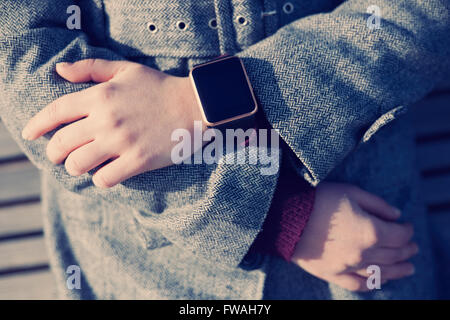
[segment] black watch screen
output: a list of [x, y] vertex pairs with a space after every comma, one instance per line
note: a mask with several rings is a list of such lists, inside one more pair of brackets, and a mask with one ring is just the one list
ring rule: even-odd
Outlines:
[[215, 126], [253, 115], [257, 110], [257, 103], [241, 59], [235, 56], [227, 56], [200, 65], [194, 66], [190, 73], [191, 78], [196, 89], [198, 99], [203, 111], [204, 120], [208, 126]]

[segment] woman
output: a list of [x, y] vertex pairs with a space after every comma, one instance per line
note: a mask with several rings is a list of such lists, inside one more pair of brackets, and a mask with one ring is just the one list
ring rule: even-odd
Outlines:
[[[369, 1], [250, 1], [246, 2], [210, 1], [80, 1], [82, 20], [80, 31], [66, 28], [68, 1], [54, 3], [7, 1], [2, 3], [1, 88], [5, 95], [0, 116], [32, 161], [44, 170], [43, 179], [47, 238], [62, 294], [78, 298], [316, 298], [433, 298], [435, 290], [425, 213], [417, 191], [417, 176], [412, 162], [413, 142], [405, 107], [428, 94], [448, 74], [448, 4], [442, 2], [380, 1], [381, 29], [367, 28]], [[201, 119], [192, 86], [186, 77], [191, 67], [225, 53], [238, 55], [242, 60], [260, 106], [258, 126], [275, 127], [283, 142], [280, 175], [261, 175], [257, 166], [225, 164], [170, 165], [171, 132], [178, 127], [193, 131], [192, 121]], [[81, 290], [66, 290], [66, 268], [78, 264], [82, 271]], [[380, 265], [382, 289], [366, 291], [367, 266]], [[415, 224], [415, 240], [411, 225], [394, 222], [400, 215], [378, 196], [401, 210], [403, 219]], [[416, 242], [421, 250], [414, 259], [415, 278], [404, 278], [414, 272], [408, 260], [417, 253]], [[325, 180], [350, 183], [377, 195], [341, 183], [328, 184]], [[251, 145], [235, 153], [250, 153]], [[45, 134], [55, 128], [55, 135]]]

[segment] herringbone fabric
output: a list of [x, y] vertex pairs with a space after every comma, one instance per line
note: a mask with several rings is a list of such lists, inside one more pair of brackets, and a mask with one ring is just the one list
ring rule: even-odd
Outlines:
[[[77, 2], [82, 11], [82, 30], [68, 30], [66, 9], [73, 1], [4, 0], [0, 4], [0, 117], [26, 154], [43, 172], [45, 224], [51, 260], [63, 296], [78, 298], [343, 298], [378, 298], [433, 297], [434, 277], [423, 207], [417, 194], [412, 137], [407, 116], [399, 117], [408, 105], [422, 98], [449, 75], [450, 22], [448, 1], [439, 0], [421, 1], [375, 1], [382, 11], [381, 29], [372, 30], [367, 27], [367, 9], [374, 1], [292, 0], [293, 11], [288, 13], [284, 1], [279, 0], [173, 0], [86, 0]], [[325, 179], [350, 182], [381, 196], [404, 211], [404, 218], [414, 222], [422, 250], [417, 260], [417, 280], [402, 280], [386, 286], [380, 291], [365, 295], [354, 294], [329, 285], [278, 259], [265, 257], [242, 261], [263, 223], [277, 182], [277, 175], [263, 176], [256, 165], [229, 165], [223, 161], [216, 165], [179, 165], [141, 174], [109, 190], [94, 188], [89, 175], [70, 177], [62, 166], [52, 166], [45, 156], [45, 146], [51, 134], [35, 142], [25, 142], [20, 137], [21, 129], [36, 112], [61, 95], [84, 89], [92, 84], [69, 84], [53, 72], [57, 62], [87, 58], [128, 59], [175, 75], [186, 76], [190, 67], [225, 52], [237, 54], [242, 57], [264, 114], [293, 152], [283, 154], [313, 186]], [[68, 290], [65, 285], [66, 268], [72, 264], [80, 265], [82, 272], [82, 290]], [[178, 21], [186, 22], [186, 29], [180, 30]], [[211, 19], [216, 19], [217, 28], [210, 26]], [[150, 23], [157, 27], [155, 33], [149, 30]]]

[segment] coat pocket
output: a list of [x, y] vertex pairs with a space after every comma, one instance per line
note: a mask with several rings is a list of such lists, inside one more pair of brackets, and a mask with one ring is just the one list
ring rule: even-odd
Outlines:
[[138, 210], [133, 210], [133, 219], [143, 247], [150, 250], [161, 248], [173, 244], [169, 240], [162, 235], [159, 231], [153, 228], [145, 226], [138, 220], [140, 215]]

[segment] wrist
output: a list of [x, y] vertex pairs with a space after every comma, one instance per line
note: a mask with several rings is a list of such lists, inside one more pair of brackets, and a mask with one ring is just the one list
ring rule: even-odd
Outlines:
[[194, 89], [189, 77], [180, 77], [168, 75], [163, 81], [165, 82], [163, 88], [165, 88], [164, 95], [170, 103], [169, 102], [170, 110], [166, 111], [172, 113], [173, 122], [176, 128], [187, 129], [192, 135], [194, 131], [194, 121], [200, 121], [202, 125], [202, 133], [208, 128], [203, 120], [199, 104], [198, 104]]
[[287, 261], [291, 261], [294, 255], [297, 244], [301, 241], [301, 237], [304, 230], [312, 213], [315, 200], [315, 189], [284, 164], [283, 162], [278, 183], [272, 201], [272, 203], [261, 231], [253, 244], [252, 251], [278, 256]]
[[202, 133], [207, 129], [207, 125], [203, 119], [201, 108], [198, 101], [196, 96], [195, 89], [189, 77], [182, 77], [180, 81], [180, 92], [182, 92], [183, 100], [182, 105], [183, 103], [183, 109], [189, 119], [187, 124], [190, 131], [193, 132], [194, 128], [194, 121], [198, 121], [201, 122]]

